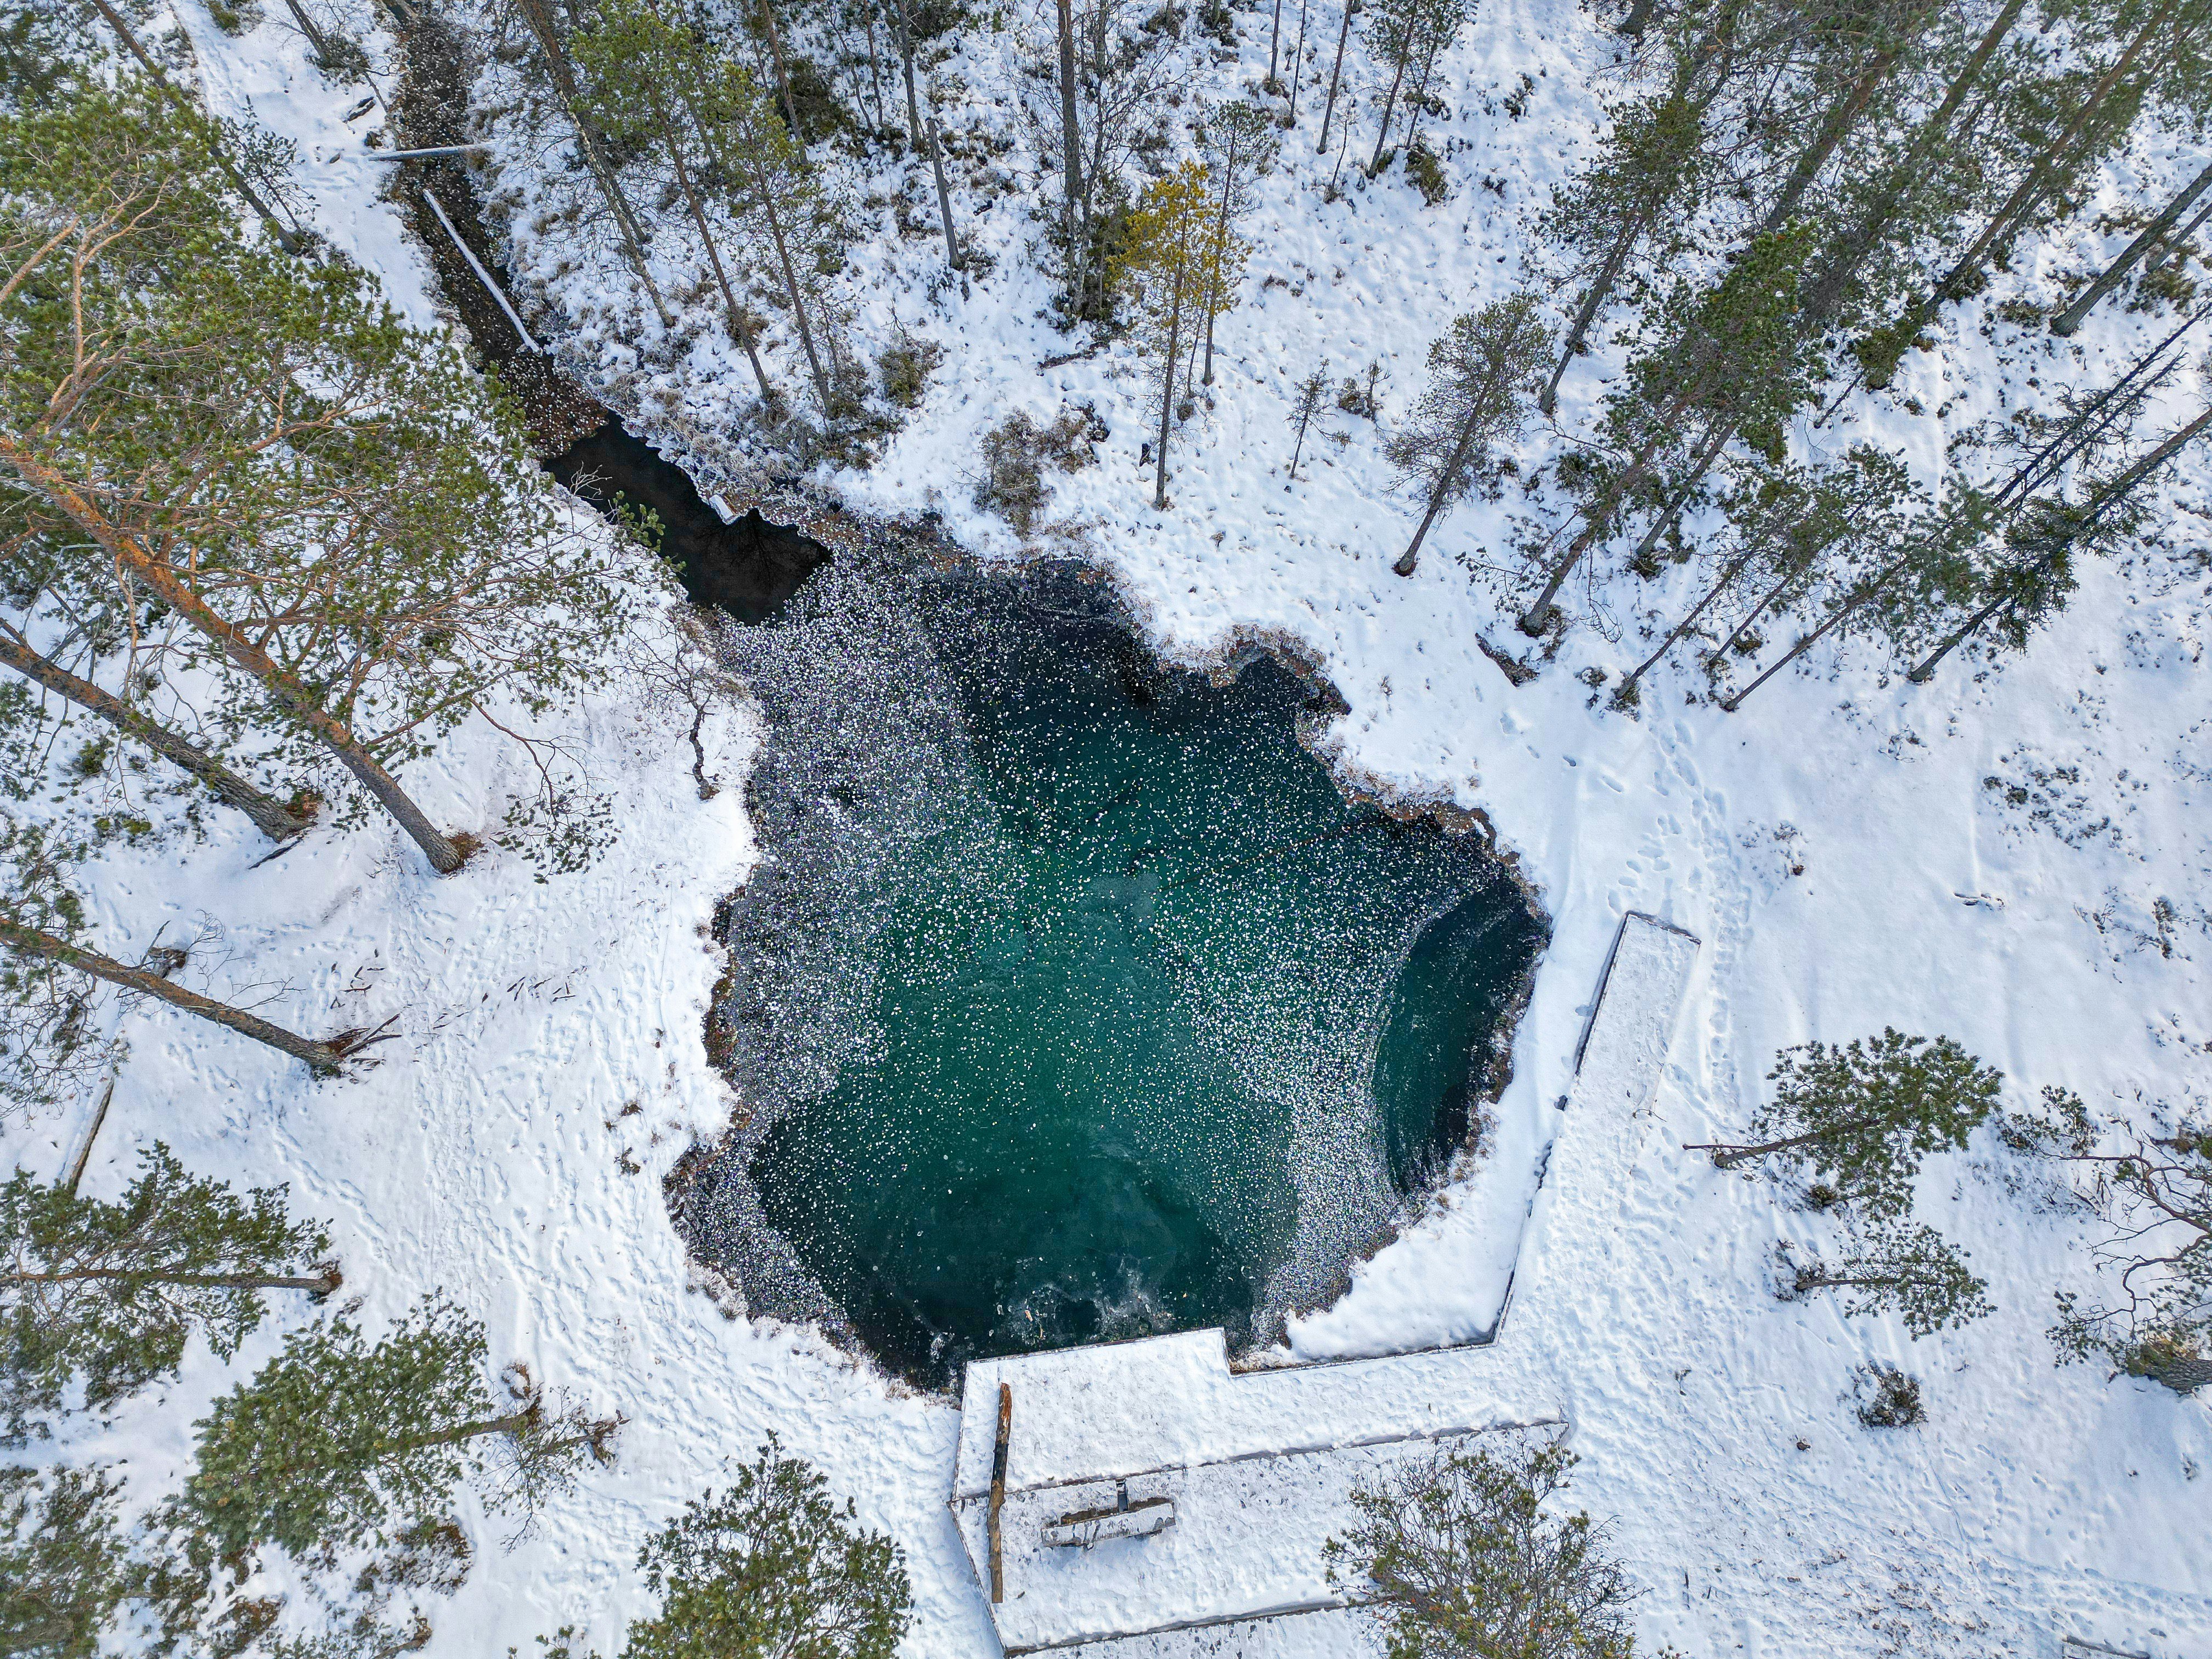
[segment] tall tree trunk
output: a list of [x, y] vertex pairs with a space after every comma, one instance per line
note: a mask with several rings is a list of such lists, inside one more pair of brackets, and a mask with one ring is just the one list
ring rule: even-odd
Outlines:
[[228, 623], [132, 537], [111, 523], [59, 473], [26, 452], [14, 438], [0, 434], [0, 459], [93, 538], [161, 600], [216, 644], [235, 665], [260, 683], [276, 703], [329, 750], [421, 848], [434, 868], [443, 874], [458, 871], [465, 860], [452, 840], [440, 832], [348, 727], [322, 708], [313, 694], [241, 631]]
[[1747, 1146], [1721, 1144], [1685, 1144], [1683, 1150], [1705, 1150], [1714, 1153], [1715, 1166], [1726, 1169], [1753, 1157], [1761, 1157], [1830, 1140], [1868, 1128], [1879, 1127], [1889, 1120], [1876, 1115], [1853, 1120], [1819, 1131], [1784, 1138], [1761, 1144]]
[[1759, 234], [1771, 233], [1787, 222], [1837, 149], [1861, 120], [1867, 106], [1894, 67], [1900, 53], [1895, 49], [1877, 54], [1844, 95], [1829, 107], [1814, 142], [1802, 151], [1761, 222]]
[[1826, 319], [1841, 309], [1850, 276], [1869, 253], [1908, 193], [1923, 181], [1923, 165], [1945, 137], [1969, 94], [1978, 85], [1991, 58], [2016, 24], [2027, 0], [2008, 0], [1957, 76], [1952, 81], [1940, 106], [1917, 130], [1905, 155], [1891, 171], [1887, 185], [1850, 232], [1840, 238], [1826, 268], [1810, 287], [1810, 313]]
[[1714, 585], [1662, 640], [1658, 647], [1626, 677], [1613, 693], [1613, 702], [1616, 708], [1633, 707], [1640, 681], [1694, 625], [1710, 605], [1726, 590], [1753, 557], [1756, 548], [1747, 548], [1729, 562]]
[[0, 1284], [35, 1285], [100, 1281], [150, 1285], [173, 1285], [193, 1288], [234, 1289], [298, 1289], [328, 1297], [343, 1283], [335, 1268], [314, 1277], [185, 1273], [160, 1269], [117, 1269], [89, 1268], [58, 1273], [0, 1272]]
[[140, 993], [209, 1020], [301, 1060], [319, 1073], [334, 1073], [343, 1063], [346, 1052], [332, 1044], [305, 1038], [245, 1012], [192, 993], [147, 969], [133, 968], [0, 915], [0, 946], [66, 966], [134, 992]]
[[1572, 360], [1584, 350], [1587, 334], [1632, 250], [1644, 234], [1645, 226], [1641, 220], [1620, 230], [1584, 298], [1565, 342], [1560, 357], [1539, 399], [1540, 411], [1548, 417], [1555, 411], [1559, 386]]
[[1155, 510], [1164, 510], [1168, 504], [1165, 487], [1168, 473], [1167, 460], [1176, 368], [1179, 354], [1179, 337], [1186, 276], [1184, 263], [1179, 260], [1170, 301], [1169, 338], [1166, 345], [1156, 471]]
[[[2112, 501], [2122, 498], [2139, 483], [2209, 428], [2212, 428], [2212, 405], [2209, 407], [2096, 495], [2082, 522], [2068, 539], [2069, 546]], [[1907, 682], [1923, 684], [1947, 656], [2014, 600], [2014, 596], [2007, 592], [1986, 604], [1906, 674]], [[2040, 556], [2045, 562], [2056, 556], [2057, 550]]]
[[258, 830], [273, 840], [283, 841], [309, 828], [310, 819], [253, 786], [198, 745], [53, 661], [28, 649], [6, 633], [0, 633], [0, 663], [110, 723], [199, 780], [218, 799], [246, 814]]
[[[2065, 156], [2104, 106], [2174, 9], [2171, 1], [2159, 8], [2120, 55], [2092, 87], [2062, 134], [2034, 158], [2010, 196], [1989, 220], [1972, 244], [1891, 331], [1899, 339], [1910, 339], [1933, 318], [1942, 304], [1966, 292], [1969, 281], [1993, 247], [2009, 238], [2027, 222], [2057, 184]], [[1869, 373], [1869, 385], [1876, 384]]]
[[957, 272], [963, 269], [950, 204], [949, 193], [933, 116], [925, 124], [920, 112], [916, 82], [915, 43], [904, 0], [891, 0], [898, 27], [909, 118], [916, 142], [924, 147], [933, 171], [950, 269]]
[[518, 8], [539, 45], [557, 94], [577, 136], [578, 147], [616, 222], [626, 257], [647, 295], [664, 329], [673, 326], [673, 319], [651, 275], [646, 259], [645, 238], [612, 166], [605, 155], [588, 117], [587, 109], [545, 0], [516, 0]]
[[1295, 126], [1297, 120], [1297, 101], [1301, 82], [1305, 46], [1308, 0], [1300, 0], [1298, 38], [1293, 58], [1292, 72], [1288, 90], [1287, 114], [1290, 125]]
[[[1077, 208], [1083, 193], [1080, 133], [1077, 98], [1073, 0], [1056, 0], [1063, 186], [1062, 213], [1063, 233], [1069, 241], [1072, 264], [1077, 230]], [[1079, 303], [1080, 295], [1071, 295], [1071, 303]]]
[[747, 356], [764, 402], [773, 402], [775, 395], [757, 349], [757, 331], [748, 313], [737, 299], [723, 264], [701, 198], [684, 160], [682, 138], [668, 110], [661, 104], [657, 88], [652, 94], [654, 119], [659, 126], [680, 189], [698, 233], [725, 303], [731, 331]]
[[1394, 115], [1395, 103], [1401, 84], [1409, 53], [1408, 50], [1398, 52], [1394, 74], [1382, 113], [1376, 142], [1367, 171], [1370, 178], [1376, 173], [1382, 163], [1383, 151]]
[[1325, 105], [1324, 121], [1316, 148], [1316, 155], [1326, 155], [1334, 106], [1340, 88], [1342, 65], [1356, 0], [1344, 0], [1344, 13]]
[[1429, 531], [1438, 516], [1455, 482], [1474, 451], [1479, 434], [1476, 422], [1470, 418], [1431, 493], [1425, 514], [1405, 552], [1394, 564], [1393, 570], [1400, 577], [1411, 577], [1415, 572], [1419, 552]]
[[2051, 331], [2064, 337], [2074, 334], [2094, 307], [2123, 281], [2138, 260], [2165, 236], [2193, 201], [2212, 185], [2212, 165], [2208, 165], [2107, 268], [2080, 298], [2051, 323]]
[[803, 291], [796, 273], [771, 185], [757, 152], [759, 139], [749, 133], [744, 139], [744, 163], [752, 175], [763, 219], [769, 226], [794, 322], [826, 422], [832, 417], [832, 392], [809, 324]]
[[1847, 619], [1866, 607], [1887, 588], [1889, 581], [1910, 562], [1910, 553], [1897, 559], [1855, 587], [1819, 626], [1803, 635], [1775, 663], [1761, 672], [1741, 690], [1721, 700], [1718, 705], [1723, 712], [1733, 713], [1759, 687], [1794, 662]]
[[1266, 83], [1268, 89], [1273, 90], [1276, 83], [1279, 57], [1282, 0], [1273, 0], [1273, 10], [1271, 25], [1269, 66]]
[[763, 21], [769, 41], [780, 95], [793, 140], [803, 156], [805, 152], [805, 139], [800, 126], [779, 29], [774, 13], [773, 0], [758, 0], [759, 13]]
[[[90, 0], [91, 4], [172, 103], [190, 117], [202, 116], [148, 53], [110, 0]], [[214, 154], [219, 167], [287, 253], [297, 253], [300, 250], [298, 240], [255, 191], [224, 151], [218, 148]]]

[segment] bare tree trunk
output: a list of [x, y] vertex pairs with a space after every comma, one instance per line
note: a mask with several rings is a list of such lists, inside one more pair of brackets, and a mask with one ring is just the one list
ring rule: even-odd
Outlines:
[[318, 1073], [337, 1072], [346, 1056], [343, 1050], [330, 1043], [307, 1039], [243, 1011], [194, 994], [147, 969], [136, 969], [0, 915], [0, 946], [61, 964], [178, 1007], [302, 1060]]
[[2124, 280], [2130, 270], [2172, 228], [2195, 199], [2212, 185], [2212, 165], [2208, 165], [2107, 268], [2080, 298], [2051, 323], [2051, 331], [2064, 337], [2074, 334], [2092, 309]]
[[1293, 55], [1292, 72], [1289, 87], [1287, 114], [1290, 125], [1295, 126], [1297, 120], [1297, 101], [1302, 75], [1306, 40], [1307, 0], [1300, 0], [1298, 41]]
[[1371, 178], [1379, 168], [1395, 112], [1395, 106], [1407, 64], [1407, 53], [1402, 51], [1397, 58], [1394, 75], [1382, 114], [1377, 139], [1367, 172]]
[[348, 727], [322, 708], [312, 693], [125, 532], [112, 524], [59, 473], [27, 453], [14, 438], [0, 434], [0, 459], [74, 522], [168, 606], [216, 644], [234, 665], [259, 682], [275, 702], [328, 749], [414, 840], [441, 874], [459, 871], [465, 859], [452, 840], [440, 832]]
[[932, 167], [950, 269], [957, 272], [963, 269], [950, 204], [949, 192], [933, 116], [925, 124], [920, 112], [916, 84], [915, 45], [904, 0], [891, 0], [899, 33], [909, 118], [916, 141], [924, 147]]
[[1282, 0], [1273, 0], [1273, 9], [1270, 39], [1270, 58], [1266, 85], [1271, 91], [1276, 84], [1279, 57]]
[[805, 151], [805, 142], [795, 106], [780, 33], [775, 16], [772, 0], [758, 0], [759, 9], [769, 40], [781, 98], [793, 141], [803, 156]]
[[1682, 1149], [1713, 1152], [1715, 1166], [1726, 1169], [1749, 1158], [1792, 1150], [1880, 1126], [1886, 1119], [1870, 1116], [1833, 1126], [1826, 1129], [1750, 1146], [1719, 1144], [1686, 1144]]
[[1692, 627], [1711, 605], [1728, 588], [1753, 556], [1754, 549], [1747, 549], [1728, 564], [1719, 579], [1661, 642], [1659, 646], [1623, 680], [1613, 696], [1615, 708], [1630, 708], [1641, 679]]
[[1073, 0], [1056, 0], [1063, 184], [1063, 231], [1073, 252], [1078, 204], [1083, 194], [1080, 133], [1077, 99]]
[[219, 799], [245, 813], [258, 830], [273, 840], [282, 841], [308, 828], [311, 820], [253, 786], [198, 745], [149, 718], [100, 688], [26, 647], [5, 633], [0, 633], [0, 663], [105, 720], [201, 781]]
[[1325, 106], [1324, 119], [1316, 149], [1316, 155], [1326, 155], [1334, 105], [1340, 88], [1342, 65], [1356, 0], [1344, 0], [1344, 13]]

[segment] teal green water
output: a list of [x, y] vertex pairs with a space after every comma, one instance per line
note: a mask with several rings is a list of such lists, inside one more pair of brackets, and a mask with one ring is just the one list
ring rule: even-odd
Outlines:
[[933, 641], [957, 728], [939, 748], [950, 769], [928, 830], [894, 848], [851, 1040], [827, 1089], [785, 1113], [753, 1150], [749, 1170], [765, 1218], [866, 1345], [900, 1371], [938, 1381], [967, 1357], [1219, 1323], [1240, 1343], [1272, 1334], [1288, 1310], [1318, 1304], [1468, 1129], [1470, 1087], [1488, 1070], [1493, 1034], [1541, 945], [1541, 922], [1470, 838], [1349, 806], [1292, 734], [1304, 688], [1264, 660], [1224, 689], [1190, 674], [1132, 673], [1126, 635], [1097, 627], [1001, 618], [987, 647], [939, 616]]

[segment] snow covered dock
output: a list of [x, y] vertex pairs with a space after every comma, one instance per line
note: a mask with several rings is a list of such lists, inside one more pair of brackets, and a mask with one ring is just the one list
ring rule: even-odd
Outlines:
[[[1139, 1638], [1145, 1652], [1296, 1655], [1361, 1646], [1344, 1595], [1325, 1582], [1322, 1543], [1351, 1522], [1350, 1490], [1444, 1443], [1485, 1433], [1559, 1432], [1568, 1419], [1558, 1390], [1504, 1331], [1489, 1342], [1330, 1364], [1232, 1373], [1219, 1329], [987, 1361], [969, 1367], [951, 1506], [1006, 1652], [1012, 1654]], [[1698, 947], [1692, 936], [1644, 914], [1626, 916], [1593, 1003], [1546, 1180], [1531, 1210], [1510, 1299], [1571, 1295], [1572, 1285], [1547, 1285], [1544, 1243], [1549, 1218], [1562, 1206], [1583, 1211], [1614, 1201], [1626, 1119], [1653, 1099]], [[1150, 1531], [1075, 1547], [1056, 1541], [1070, 1520], [1146, 1507]], [[1001, 1385], [1012, 1398], [1001, 1450]]]

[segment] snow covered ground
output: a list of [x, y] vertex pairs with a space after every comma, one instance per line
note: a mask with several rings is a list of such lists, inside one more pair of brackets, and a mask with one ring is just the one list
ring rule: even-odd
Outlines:
[[[1743, 1126], [1778, 1046], [1898, 1027], [1952, 1035], [2032, 1092], [2064, 1084], [2100, 1109], [2203, 1103], [2212, 1085], [2212, 765], [2206, 574], [2212, 494], [2202, 454], [2175, 473], [2160, 538], [2130, 574], [2101, 567], [2023, 659], [1911, 689], [1859, 651], [1771, 685], [1729, 717], [1655, 675], [1641, 720], [1604, 713], [1575, 671], [1623, 665], [1635, 643], [1585, 626], [1540, 680], [1516, 690], [1477, 649], [1510, 625], [1468, 568], [1503, 526], [1477, 510], [1452, 518], [1411, 582], [1388, 574], [1408, 525], [1371, 426], [1336, 416], [1299, 483], [1285, 479], [1287, 388], [1326, 355], [1335, 374], [1382, 362], [1389, 406], [1404, 410], [1438, 326], [1516, 281], [1527, 220], [1590, 132], [1604, 44], [1563, 0], [1490, 0], [1449, 61], [1454, 196], [1436, 210], [1391, 181], [1321, 205], [1310, 151], [1264, 184], [1251, 290], [1222, 326], [1217, 407], [1179, 434], [1171, 510], [1155, 514], [1137, 466], [1142, 382], [1115, 354], [1041, 371], [1069, 343], [1038, 319], [1047, 288], [1018, 252], [1031, 227], [1012, 193], [974, 228], [1000, 263], [983, 282], [924, 297], [929, 242], [863, 249], [860, 327], [887, 338], [894, 317], [951, 349], [919, 414], [872, 471], [819, 480], [861, 511], [940, 510], [953, 537], [991, 556], [1018, 549], [969, 499], [977, 434], [1013, 410], [1091, 398], [1112, 428], [1103, 465], [1054, 482], [1053, 544], [1109, 568], [1164, 653], [1201, 661], [1239, 638], [1285, 637], [1322, 664], [1352, 707], [1326, 740], [1343, 778], [1486, 810], [1554, 919], [1492, 1159], [1293, 1334], [1300, 1357], [1377, 1352], [1470, 1317], [1455, 1267], [1493, 1249], [1496, 1216], [1550, 1136], [1603, 957], [1627, 910], [1661, 914], [1705, 941], [1683, 1026], [1650, 1116], [1623, 1146], [1618, 1212], [1547, 1358], [1581, 1462], [1575, 1486], [1645, 1588], [1644, 1631], [1692, 1655], [2054, 1654], [2069, 1635], [2167, 1659], [2212, 1655], [2212, 1408], [2089, 1366], [2054, 1366], [2053, 1291], [2089, 1285], [2088, 1222], [1990, 1139], [1929, 1166], [1920, 1203], [1990, 1278], [1994, 1316], [1916, 1343], [1894, 1322], [1772, 1297], [1773, 1243], [1826, 1234], [1774, 1184], [1680, 1151]], [[438, 1286], [487, 1319], [495, 1351], [627, 1421], [618, 1460], [508, 1552], [501, 1522], [471, 1515], [480, 1563], [437, 1620], [431, 1655], [494, 1654], [573, 1620], [607, 1653], [646, 1602], [631, 1565], [639, 1540], [775, 1431], [905, 1545], [917, 1592], [913, 1656], [988, 1655], [992, 1628], [948, 1513], [958, 1418], [799, 1333], [730, 1321], [692, 1283], [662, 1209], [659, 1177], [732, 1106], [698, 1040], [718, 963], [703, 934], [713, 904], [749, 867], [741, 710], [709, 732], [721, 793], [699, 801], [678, 714], [604, 701], [574, 714], [571, 733], [614, 801], [615, 845], [586, 872], [549, 878], [502, 854], [441, 882], [384, 827], [314, 836], [276, 863], [223, 823], [208, 843], [113, 858], [97, 884], [96, 929], [120, 954], [207, 912], [226, 930], [200, 963], [216, 994], [284, 985], [273, 1007], [310, 1030], [399, 1018], [382, 1065], [359, 1080], [317, 1085], [253, 1048], [142, 1011], [88, 1186], [112, 1194], [157, 1136], [193, 1168], [255, 1183], [289, 1181], [298, 1212], [325, 1217], [372, 1324]], [[298, 138], [319, 223], [427, 321], [424, 265], [400, 235], [345, 110], [276, 21], [231, 40], [185, 0], [210, 101]], [[2002, 363], [1972, 320], [1824, 441], [1875, 429], [1933, 456], [1948, 431], [2050, 385], [2099, 382], [2152, 321], [2108, 307], [2077, 340]], [[55, 1449], [68, 1457], [128, 1452], [135, 1495], [151, 1498], [179, 1478], [195, 1419], [227, 1376], [201, 1352], [179, 1384]], [[442, 823], [489, 827], [527, 765], [484, 730], [409, 779]], [[1925, 1381], [1929, 1420], [1887, 1435], [1860, 1429], [1847, 1399], [1853, 1366], [1892, 1359]], [[988, 36], [966, 54], [960, 120], [994, 121], [1018, 142], [1000, 167], [1036, 165], [994, 97], [1013, 72]], [[743, 370], [696, 352], [660, 381], [688, 424], [711, 428]], [[82, 1125], [51, 1121], [6, 1145], [37, 1169], [62, 1168]], [[2093, 257], [2085, 233], [2008, 280], [2032, 289]], [[2202, 158], [2154, 154], [2115, 171], [2113, 191], [2193, 169]], [[1571, 424], [1601, 388], [1602, 356], [1570, 375], [1561, 416]], [[1265, 19], [1243, 14], [1243, 61], [1215, 76], [1254, 76]], [[1538, 82], [1522, 119], [1502, 105], [1525, 72]], [[245, 1368], [276, 1350], [279, 1318], [240, 1358]], [[2166, 415], [2203, 390], [2185, 376]]]

